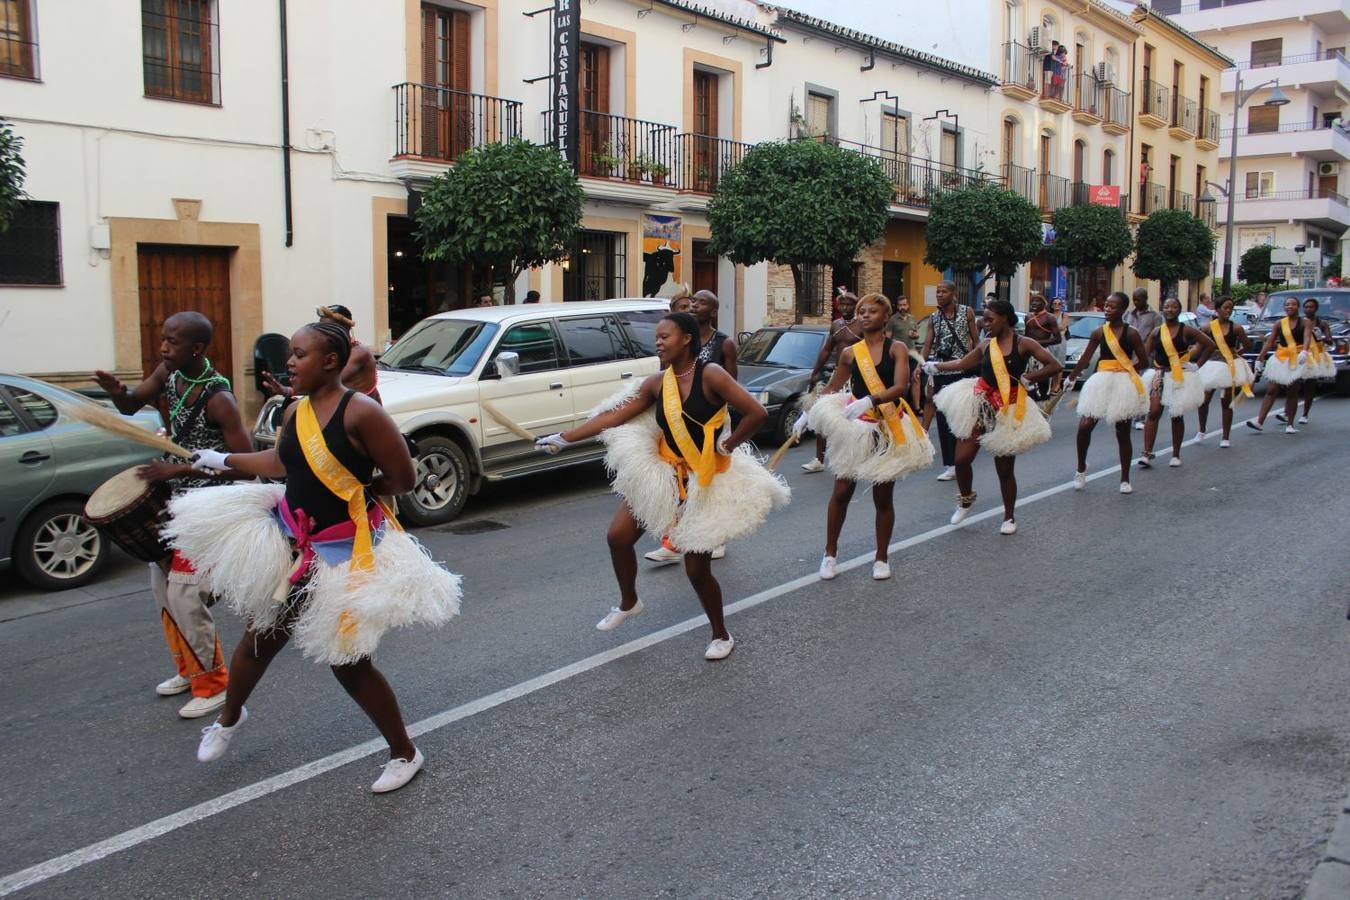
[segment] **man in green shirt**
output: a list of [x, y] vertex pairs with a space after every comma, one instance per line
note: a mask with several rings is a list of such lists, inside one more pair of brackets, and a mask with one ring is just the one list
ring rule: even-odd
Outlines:
[[909, 351], [913, 351], [918, 343], [919, 331], [918, 323], [910, 312], [910, 303], [907, 297], [902, 295], [896, 298], [895, 312], [888, 321], [887, 330], [892, 339], [904, 343]]

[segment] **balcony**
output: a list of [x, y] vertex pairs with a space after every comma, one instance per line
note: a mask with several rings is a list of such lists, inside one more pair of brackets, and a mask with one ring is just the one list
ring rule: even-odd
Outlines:
[[1036, 176], [1036, 186], [1037, 190], [1036, 203], [1043, 214], [1048, 216], [1056, 211], [1069, 205], [1070, 197], [1070, 182], [1065, 178], [1046, 173], [1041, 173]]
[[[1092, 190], [1094, 186], [1083, 182], [1073, 182], [1070, 189], [1070, 201], [1073, 206], [1093, 205]], [[1118, 207], [1123, 213], [1128, 211], [1128, 192], [1122, 190], [1119, 201]]]
[[1070, 94], [1074, 71], [1073, 66], [1056, 64], [1051, 68], [1040, 68], [1040, 87], [1038, 103], [1041, 108], [1053, 113], [1069, 112], [1072, 108], [1072, 98]]
[[[661, 202], [676, 185], [672, 173], [678, 172], [680, 143], [675, 126], [584, 109], [577, 114], [576, 120], [579, 126], [577, 171], [580, 176], [591, 180], [584, 184], [588, 194], [605, 199], [627, 202]], [[551, 134], [553, 110], [545, 110], [542, 115], [545, 135]]]
[[1199, 123], [1200, 131], [1196, 137], [1196, 141], [1199, 147], [1204, 150], [1215, 150], [1219, 148], [1221, 136], [1220, 119], [1219, 115], [1216, 111], [1209, 109], [1201, 109]]
[[1140, 184], [1136, 188], [1136, 197], [1132, 199], [1131, 207], [1137, 217], [1145, 217], [1159, 210], [1169, 208], [1169, 190], [1163, 185], [1149, 182]]
[[1128, 134], [1130, 126], [1131, 104], [1131, 95], [1112, 85], [1108, 85], [1103, 88], [1101, 102], [1104, 115], [1102, 126], [1103, 130], [1109, 133], [1119, 135]]
[[1009, 163], [1005, 163], [1001, 170], [1005, 186], [1009, 190], [1032, 202], [1036, 202], [1037, 194], [1035, 170]]
[[1173, 189], [1168, 192], [1168, 208], [1195, 214], [1194, 201], [1193, 194]]
[[[1350, 62], [1339, 52], [1323, 51], [1318, 53], [1287, 54], [1274, 61], [1262, 61], [1255, 64], [1245, 61], [1239, 63], [1236, 72], [1240, 72], [1245, 84], [1249, 85], [1277, 77], [1283, 85], [1293, 85], [1323, 93], [1335, 91], [1350, 92]], [[1225, 70], [1221, 77], [1221, 91], [1231, 94], [1235, 81], [1235, 70]]]
[[1170, 122], [1168, 132], [1171, 137], [1178, 140], [1193, 140], [1198, 134], [1198, 115], [1196, 102], [1177, 93], [1173, 93]]
[[[1319, 122], [1300, 122], [1296, 123], [1283, 123], [1272, 129], [1252, 129], [1245, 127], [1237, 129], [1239, 157], [1275, 155], [1283, 156], [1300, 155], [1320, 161], [1334, 161], [1350, 159], [1350, 137], [1339, 127], [1329, 126]], [[1225, 139], [1232, 135], [1232, 128], [1222, 132]]]
[[1171, 116], [1170, 90], [1163, 84], [1149, 80], [1142, 80], [1139, 89], [1141, 104], [1139, 112], [1139, 122], [1144, 126], [1157, 129], [1168, 127]]
[[1073, 119], [1077, 122], [1090, 125], [1102, 123], [1103, 117], [1102, 109], [1104, 92], [1101, 84], [1091, 72], [1084, 71], [1078, 73], [1072, 82], [1074, 106]]
[[893, 205], [927, 210], [935, 197], [943, 191], [962, 187], [972, 183], [998, 180], [985, 171], [968, 169], [883, 148], [837, 139], [836, 145], [873, 159], [880, 163], [893, 187]]
[[[700, 194], [711, 194], [715, 189], [722, 175], [741, 161], [745, 154], [753, 145], [728, 139], [693, 133], [683, 133], [677, 136], [680, 154], [675, 186], [680, 190]], [[652, 172], [653, 183], [657, 183], [657, 169]]]
[[[1344, 27], [1345, 17], [1343, 0], [1271, 0], [1267, 2], [1252, 2], [1248, 0], [1181, 0], [1179, 4], [1180, 18], [1177, 23], [1194, 32], [1205, 32], [1259, 25], [1269, 25], [1274, 22], [1308, 22], [1326, 31]], [[1174, 1], [1166, 6], [1158, 3], [1159, 11], [1177, 8], [1178, 4]]]
[[394, 173], [396, 177], [430, 177], [440, 172], [467, 150], [490, 143], [506, 141], [521, 136], [521, 102], [423, 84], [403, 83], [394, 86], [396, 109], [396, 139]]
[[1294, 191], [1240, 194], [1235, 198], [1234, 213], [1234, 224], [1246, 224], [1288, 222], [1301, 222], [1326, 229], [1339, 230], [1350, 228], [1350, 206], [1344, 196], [1336, 192], [1304, 189]]
[[1040, 59], [1030, 48], [1017, 42], [1008, 42], [1003, 45], [1001, 81], [1001, 89], [1005, 94], [1024, 101], [1033, 99], [1039, 94], [1038, 83], [1040, 67]]

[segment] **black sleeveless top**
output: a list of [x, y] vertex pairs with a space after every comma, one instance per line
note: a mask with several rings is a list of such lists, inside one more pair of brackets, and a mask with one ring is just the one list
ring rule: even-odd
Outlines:
[[[176, 369], [165, 382], [162, 395], [170, 413], [170, 437], [174, 442], [188, 450], [225, 450], [223, 434], [206, 416], [206, 408], [213, 396], [222, 391], [230, 391], [229, 383], [223, 379], [205, 382], [193, 403], [185, 402], [195, 388]], [[187, 476], [173, 479], [171, 483], [175, 491], [199, 487], [216, 486], [230, 483], [216, 478]], [[171, 456], [165, 455], [163, 459], [170, 460]]]
[[[708, 400], [703, 391], [703, 374], [707, 363], [701, 360], [696, 360], [691, 384], [688, 396], [682, 403], [685, 425], [690, 431], [697, 445], [702, 447], [702, 426], [717, 414], [722, 407]], [[678, 447], [666, 417], [663, 400], [658, 400], [655, 409], [656, 421], [663, 434], [668, 448], [678, 453]]]
[[[888, 389], [894, 386], [894, 363], [891, 356], [893, 341], [891, 337], [885, 337], [882, 346], [881, 362], [875, 365], [884, 388]], [[869, 396], [870, 392], [863, 379], [859, 368], [855, 360], [852, 371], [850, 388], [853, 396], [860, 399]]]
[[[1030, 354], [1021, 352], [1020, 338], [1014, 334], [1012, 351], [1003, 357], [1011, 379], [1016, 382], [1025, 374], [1030, 358]], [[997, 378], [992, 364], [990, 351], [988, 345], [983, 352], [979, 372], [979, 377], [992, 387], [997, 387]]]
[[728, 335], [715, 330], [707, 342], [701, 346], [696, 356], [697, 360], [704, 363], [712, 363], [725, 367], [725, 343], [728, 339]]
[[[1154, 365], [1161, 369], [1170, 368], [1170, 361], [1163, 347], [1161, 329], [1170, 327], [1165, 321], [1155, 333], [1150, 342], [1150, 351]], [[1174, 348], [1179, 356], [1184, 356], [1190, 345], [1185, 334], [1185, 326], [1180, 326], [1178, 332], [1173, 341]]]
[[[1301, 348], [1303, 340], [1303, 333], [1305, 319], [1300, 315], [1296, 321], [1291, 325], [1292, 334], [1297, 345]], [[1277, 322], [1273, 330], [1277, 333], [1276, 347], [1284, 346], [1283, 333], [1283, 325]], [[1282, 318], [1287, 320], [1287, 316]]]
[[[315, 531], [349, 520], [346, 502], [330, 491], [308, 465], [301, 447], [294, 418], [283, 430], [277, 448], [279, 458], [286, 470], [286, 502], [292, 511], [299, 509], [314, 520]], [[345, 411], [355, 391], [349, 390], [343, 396], [329, 421], [322, 429], [324, 440], [330, 452], [362, 483], [368, 485], [371, 480], [374, 468], [373, 461], [359, 453], [352, 444], [344, 426]]]
[[1232, 353], [1237, 354], [1241, 352], [1244, 348], [1234, 345], [1235, 337], [1234, 331], [1237, 326], [1230, 320], [1228, 324], [1228, 330], [1224, 331], [1222, 322], [1220, 325], [1220, 333], [1225, 344]]

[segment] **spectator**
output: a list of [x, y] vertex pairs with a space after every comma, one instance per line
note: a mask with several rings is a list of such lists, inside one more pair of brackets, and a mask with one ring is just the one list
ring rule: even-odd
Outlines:
[[1211, 303], [1210, 295], [1202, 293], [1199, 299], [1199, 303], [1195, 311], [1197, 318], [1197, 328], [1202, 329], [1208, 329], [1210, 322], [1217, 318], [1217, 311]]
[[494, 298], [490, 295], [484, 295], [479, 298], [477, 305], [479, 307], [491, 307], [495, 306]]
[[526, 295], [523, 301], [524, 304], [536, 304], [540, 303], [540, 293], [536, 290], [529, 290]]

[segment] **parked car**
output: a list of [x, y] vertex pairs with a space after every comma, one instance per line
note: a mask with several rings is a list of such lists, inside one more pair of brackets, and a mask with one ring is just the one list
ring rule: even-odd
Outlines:
[[1320, 288], [1308, 290], [1287, 290], [1269, 294], [1260, 319], [1245, 326], [1251, 342], [1244, 356], [1254, 364], [1263, 343], [1272, 329], [1284, 315], [1284, 302], [1291, 296], [1302, 302], [1310, 298], [1317, 300], [1319, 305], [1318, 314], [1329, 323], [1333, 340], [1325, 346], [1336, 367], [1335, 390], [1341, 394], [1350, 393], [1350, 288]]
[[[644, 299], [613, 300], [463, 309], [434, 315], [413, 326], [383, 354], [379, 362], [379, 389], [385, 409], [417, 447], [415, 487], [399, 499], [400, 515], [416, 525], [440, 524], [453, 520], [483, 484], [602, 459], [604, 450], [596, 440], [583, 442], [553, 457], [542, 454], [483, 409], [484, 400], [512, 422], [537, 436], [565, 430], [588, 417], [590, 410], [621, 388], [660, 370], [655, 354], [655, 325], [668, 311], [668, 303]], [[253, 433], [254, 443], [263, 448], [275, 445], [280, 400], [271, 397], [260, 412]]]
[[[1102, 326], [1106, 320], [1104, 314], [1099, 312], [1071, 312], [1069, 316], [1069, 323], [1067, 339], [1065, 345], [1065, 371], [1071, 371], [1075, 367], [1093, 331]], [[1099, 351], [1095, 358], [1083, 372], [1079, 384], [1094, 372], [1101, 356]]]
[[754, 398], [766, 408], [769, 414], [768, 426], [776, 443], [784, 442], [802, 411], [802, 401], [805, 395], [809, 376], [828, 333], [828, 326], [794, 325], [762, 328], [750, 335], [741, 347], [737, 358], [738, 380]]
[[[155, 459], [156, 451], [63, 415], [54, 400], [64, 404], [90, 404], [92, 400], [46, 382], [21, 376], [0, 374], [0, 565], [12, 565], [24, 580], [40, 589], [77, 588], [92, 579], [107, 560], [110, 543], [82, 516], [86, 500], [103, 482], [124, 469]], [[152, 409], [135, 414], [134, 421], [154, 433], [161, 425], [158, 413]]]

